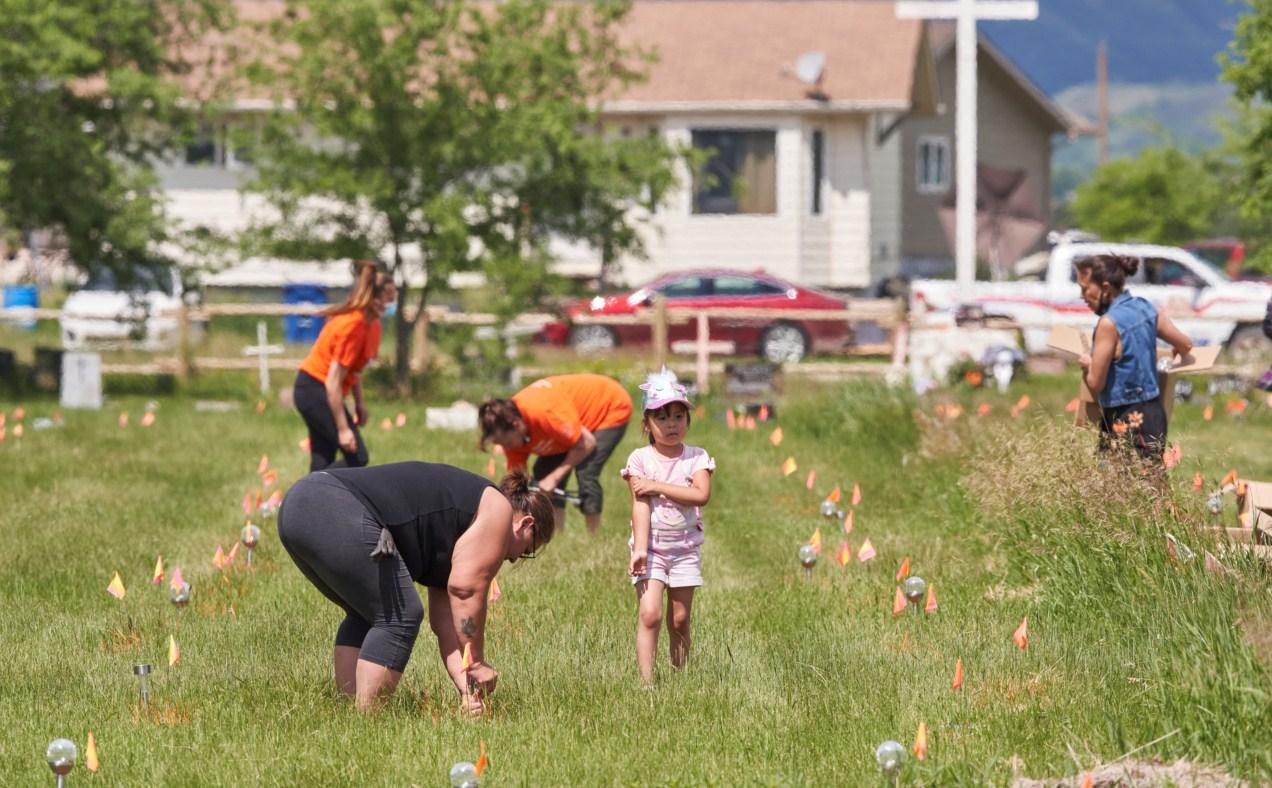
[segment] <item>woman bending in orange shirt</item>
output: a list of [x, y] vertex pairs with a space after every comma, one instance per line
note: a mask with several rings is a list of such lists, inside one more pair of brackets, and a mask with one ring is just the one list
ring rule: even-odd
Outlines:
[[[361, 260], [354, 263], [355, 284], [345, 302], [324, 312], [329, 317], [312, 349], [300, 367], [294, 387], [294, 403], [308, 427], [311, 457], [310, 472], [332, 467], [360, 467], [368, 464], [368, 454], [358, 427], [368, 422], [359, 375], [367, 363], [378, 355], [382, 328], [380, 319], [388, 303], [396, 299], [396, 288], [389, 275], [378, 271], [374, 261]], [[352, 391], [355, 408], [351, 414], [345, 404], [345, 399]], [[343, 454], [343, 459], [336, 461], [337, 450]]]

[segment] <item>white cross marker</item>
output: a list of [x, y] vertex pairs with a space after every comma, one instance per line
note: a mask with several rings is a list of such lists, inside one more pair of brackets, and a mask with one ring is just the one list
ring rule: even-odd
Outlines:
[[284, 347], [280, 345], [267, 345], [267, 329], [265, 321], [258, 321], [257, 330], [257, 345], [244, 348], [243, 353], [249, 356], [257, 356], [259, 361], [259, 368], [260, 390], [263, 395], [270, 392], [269, 356], [284, 352]]
[[976, 23], [978, 19], [1005, 20], [1032, 20], [1038, 17], [1038, 3], [1034, 0], [897, 0], [896, 17], [906, 19], [956, 19], [956, 24], [956, 245], [956, 279], [961, 289], [975, 281], [976, 270], [975, 211], [977, 171], [977, 44]]

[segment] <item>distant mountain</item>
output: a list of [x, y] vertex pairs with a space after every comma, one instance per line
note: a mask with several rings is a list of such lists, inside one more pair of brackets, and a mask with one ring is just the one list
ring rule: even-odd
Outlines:
[[1217, 81], [1220, 69], [1215, 59], [1230, 43], [1237, 17], [1248, 7], [1245, 0], [1039, 0], [1040, 16], [1033, 22], [982, 22], [979, 29], [1050, 96], [1072, 86], [1094, 81], [1096, 49], [1101, 38], [1108, 42], [1110, 82], [1131, 83], [1196, 83]]

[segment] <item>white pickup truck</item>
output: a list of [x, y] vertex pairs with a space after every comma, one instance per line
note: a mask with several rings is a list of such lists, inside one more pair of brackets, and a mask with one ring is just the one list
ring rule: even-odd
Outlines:
[[1272, 292], [1272, 285], [1232, 281], [1184, 249], [1148, 244], [1084, 243], [1062, 243], [1053, 248], [1040, 278], [998, 282], [977, 281], [964, 292], [953, 280], [917, 280], [911, 283], [911, 307], [916, 315], [927, 312], [950, 313], [961, 305], [977, 305], [987, 314], [1006, 316], [1021, 324], [1027, 351], [1044, 352], [1051, 326], [1064, 323], [1091, 331], [1097, 319], [1081, 298], [1073, 262], [1081, 258], [1110, 252], [1139, 258], [1142, 266], [1127, 282], [1127, 289], [1165, 311], [1198, 345], [1225, 344], [1235, 363], [1267, 361], [1272, 345], [1260, 329]]

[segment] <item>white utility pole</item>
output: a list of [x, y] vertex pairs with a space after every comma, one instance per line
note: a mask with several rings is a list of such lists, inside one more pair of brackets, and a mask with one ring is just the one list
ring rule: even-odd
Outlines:
[[976, 280], [975, 208], [977, 173], [977, 42], [976, 23], [979, 19], [998, 20], [1032, 20], [1038, 17], [1038, 3], [1034, 0], [898, 0], [895, 11], [899, 19], [956, 19], [956, 233], [956, 278], [960, 287], [966, 287]]

